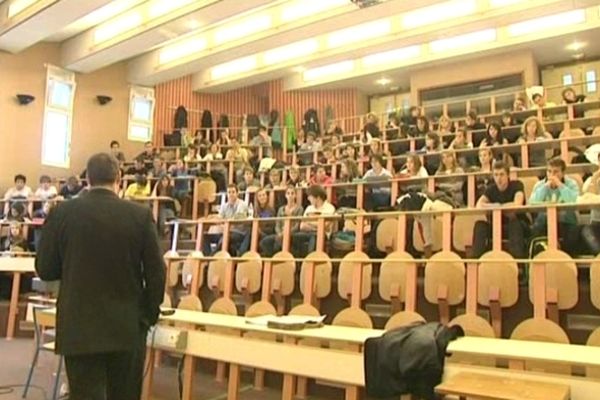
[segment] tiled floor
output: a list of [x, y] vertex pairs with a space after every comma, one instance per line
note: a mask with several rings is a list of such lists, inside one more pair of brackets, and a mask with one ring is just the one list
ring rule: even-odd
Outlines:
[[[4, 394], [2, 387], [9, 385], [23, 385], [25, 381], [33, 353], [33, 341], [29, 339], [17, 339], [9, 341], [0, 338], [0, 400], [16, 400], [21, 398], [23, 387], [16, 387], [12, 393]], [[36, 387], [31, 389], [27, 397], [30, 400], [38, 400], [51, 399], [54, 372], [56, 368], [58, 359], [52, 354], [42, 353], [33, 377], [33, 383]], [[155, 370], [152, 400], [175, 400], [179, 399], [176, 361], [166, 359], [159, 369]], [[210, 362], [205, 362], [201, 360], [194, 384], [194, 399], [211, 400], [223, 400], [227, 398], [225, 384], [217, 384], [214, 380], [214, 374], [210, 371], [213, 367]], [[280, 377], [275, 374], [267, 376], [267, 383], [269, 387], [262, 391], [255, 391], [252, 386], [253, 375], [248, 372], [243, 374], [240, 393], [240, 400], [275, 400], [281, 398], [280, 385]], [[310, 396], [310, 399], [343, 399], [343, 392], [338, 389], [328, 389], [320, 386], [319, 396]]]

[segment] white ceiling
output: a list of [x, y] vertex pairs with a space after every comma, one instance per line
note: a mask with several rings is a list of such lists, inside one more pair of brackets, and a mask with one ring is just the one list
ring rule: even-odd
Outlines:
[[[212, 81], [210, 73], [214, 66], [315, 36], [322, 43], [332, 31], [400, 14], [415, 9], [445, 2], [438, 0], [423, 0], [411, 2], [404, 0], [381, 0], [381, 4], [361, 9], [349, 0], [335, 8], [284, 25], [276, 26], [222, 45], [211, 43], [197, 54], [166, 64], [159, 64], [159, 57], [164, 47], [201, 35], [207, 36], [219, 27], [256, 14], [269, 12], [274, 15], [292, 2], [305, 2], [307, 8], [330, 0], [167, 0], [161, 6], [173, 7], [172, 11], [155, 19], [145, 19], [142, 24], [104, 42], [96, 42], [100, 24], [120, 18], [138, 10], [145, 10], [161, 0], [41, 0], [12, 18], [7, 17], [8, 7], [19, 0], [0, 0], [0, 49], [17, 53], [40, 41], [60, 42], [63, 67], [79, 72], [90, 72], [118, 62], [127, 61], [130, 81], [136, 84], [149, 85], [190, 74], [194, 75], [194, 88], [204, 91], [219, 92], [275, 78], [286, 78], [286, 82], [296, 82], [289, 87], [303, 88], [296, 66], [305, 68], [360, 57], [380, 51], [421, 43], [490, 26], [501, 26], [547, 14], [588, 7], [588, 20], [594, 23], [579, 31], [498, 48], [485, 49], [475, 55], [531, 48], [539, 65], [568, 62], [573, 54], [564, 47], [575, 40], [587, 42], [586, 58], [600, 57], [600, 0], [527, 0], [511, 6], [480, 10], [468, 16], [443, 20], [429, 26], [419, 27], [383, 37], [357, 41], [339, 48], [322, 50], [299, 59], [272, 66], [261, 67], [249, 73], [220, 81]], [[423, 63], [367, 74], [314, 84], [310, 87], [355, 87], [367, 93], [382, 93], [393, 87], [408, 87], [410, 71], [433, 62], [424, 59]], [[122, 4], [119, 15], [98, 17], [99, 10]], [[392, 82], [384, 88], [374, 82], [381, 77], [391, 78]], [[451, 54], [435, 63], [453, 62], [457, 55]], [[476, 0], [477, 8], [489, 2], [498, 0]], [[457, 2], [469, 0], [450, 0]]]

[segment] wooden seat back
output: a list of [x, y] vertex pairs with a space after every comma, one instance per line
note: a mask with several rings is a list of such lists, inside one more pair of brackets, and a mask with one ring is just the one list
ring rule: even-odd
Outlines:
[[[485, 337], [492, 338], [496, 336], [493, 329], [489, 322], [476, 314], [464, 314], [456, 317], [450, 321], [449, 326], [459, 325], [463, 330], [466, 336]], [[496, 367], [496, 359], [492, 356], [472, 355], [452, 354], [449, 360], [451, 362], [463, 364], [476, 365], [492, 367]]]
[[598, 255], [593, 261], [590, 265], [590, 292], [591, 302], [596, 309], [600, 310], [600, 255]]
[[360, 296], [361, 300], [363, 300], [369, 297], [371, 293], [372, 281], [372, 263], [363, 263], [370, 260], [368, 255], [362, 252], [353, 251], [344, 256], [339, 266], [338, 273], [338, 293], [342, 299], [350, 299], [353, 287], [353, 274], [356, 267], [360, 265], [362, 266], [362, 284]]
[[[433, 217], [432, 230], [433, 241], [432, 244], [432, 251], [437, 252], [442, 249], [443, 231], [443, 226], [441, 217]], [[419, 226], [419, 222], [415, 219], [413, 226], [413, 247], [419, 252], [424, 252], [424, 243]]]
[[[568, 344], [569, 338], [562, 328], [557, 324], [547, 319], [540, 319], [530, 318], [520, 323], [513, 331], [510, 339], [520, 340], [546, 342]], [[571, 366], [548, 363], [537, 361], [526, 361], [525, 366], [526, 370], [541, 371], [549, 373], [566, 374], [571, 374]]]
[[[590, 335], [587, 340], [586, 345], [591, 346], [595, 346], [600, 347], [600, 328], [596, 328]], [[586, 377], [597, 379], [600, 379], [600, 367], [586, 367]]]
[[419, 314], [415, 312], [407, 311], [400, 311], [391, 316], [386, 323], [384, 329], [386, 330], [390, 330], [398, 328], [409, 325], [416, 322], [426, 322], [424, 318]]
[[215, 181], [211, 179], [203, 179], [198, 182], [196, 189], [198, 194], [198, 202], [203, 203], [212, 203], [216, 201], [217, 186]]
[[272, 256], [271, 291], [279, 290], [282, 296], [288, 296], [293, 293], [295, 286], [295, 280], [296, 264], [294, 260], [294, 256], [290, 252], [281, 251]]
[[215, 259], [211, 260], [208, 264], [207, 277], [207, 283], [212, 290], [215, 291], [223, 292], [224, 288], [227, 264], [231, 261], [229, 261], [230, 256], [228, 252], [224, 251], [220, 251], [214, 254]]
[[182, 282], [184, 287], [189, 287], [193, 280], [194, 275], [197, 274], [198, 280], [198, 288], [202, 287], [204, 283], [204, 272], [206, 265], [206, 263], [199, 260], [198, 258], [203, 256], [202, 252], [194, 251], [188, 255], [184, 261], [182, 266], [181, 273]]
[[456, 215], [453, 221], [452, 232], [453, 247], [456, 251], [465, 252], [467, 248], [472, 246], [473, 240], [473, 235], [475, 223], [479, 221], [486, 221], [485, 215], [481, 214], [476, 215]]
[[392, 218], [384, 218], [378, 223], [376, 231], [376, 246], [378, 250], [382, 252], [389, 253], [397, 249], [397, 231], [398, 223], [396, 219]]
[[381, 264], [378, 281], [378, 289], [380, 297], [384, 300], [393, 304], [393, 312], [399, 311], [399, 305], [405, 303], [406, 295], [406, 277], [408, 268], [417, 268], [412, 255], [404, 251], [395, 251], [387, 255]]
[[497, 300], [501, 307], [512, 307], [518, 300], [519, 291], [518, 280], [518, 267], [512, 256], [508, 252], [492, 250], [482, 255], [479, 260], [486, 261], [480, 263], [478, 267], [478, 303], [483, 306], [490, 306], [490, 299], [494, 302], [494, 292], [497, 292]]
[[539, 181], [538, 177], [532, 176], [529, 176], [525, 177], [519, 177], [519, 180], [523, 183], [525, 199], [529, 199], [531, 195], [533, 188], [538, 181]]
[[235, 279], [236, 287], [239, 293], [247, 292], [251, 294], [257, 293], [261, 289], [262, 267], [261, 257], [259, 253], [252, 251], [248, 251], [242, 255], [243, 261], [239, 261], [236, 267]]
[[[548, 249], [537, 254], [534, 258], [534, 263], [539, 262], [545, 264], [545, 272], [546, 290], [549, 294], [555, 291], [557, 299], [557, 305], [559, 310], [571, 309], [577, 304], [578, 298], [578, 291], [577, 268], [571, 257], [564, 252], [554, 249]], [[534, 296], [535, 274], [530, 274], [529, 281], [529, 299], [533, 303]], [[544, 263], [544, 259], [559, 259], [565, 261], [559, 262], [550, 262]]]
[[316, 261], [314, 265], [315, 271], [314, 275], [315, 279], [315, 283], [314, 294], [317, 299], [323, 298], [329, 295], [331, 291], [332, 275], [332, 265], [328, 253], [315, 251], [311, 253], [306, 257], [301, 266], [300, 277], [300, 289], [302, 294], [304, 294], [306, 269], [308, 268], [308, 263], [314, 260], [322, 260], [320, 261]]
[[[362, 309], [354, 307], [350, 307], [342, 310], [335, 316], [332, 322], [332, 325], [359, 328], [372, 329], [373, 325], [370, 316]], [[357, 346], [338, 342], [332, 342], [328, 345], [332, 348], [342, 350], [358, 350]]]

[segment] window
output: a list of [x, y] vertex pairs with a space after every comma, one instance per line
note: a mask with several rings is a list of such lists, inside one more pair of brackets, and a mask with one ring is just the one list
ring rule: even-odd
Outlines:
[[73, 109], [73, 103], [76, 86], [74, 73], [49, 65], [47, 70], [46, 93], [44, 115], [42, 143], [42, 164], [45, 165], [66, 168], [70, 168], [70, 146], [72, 129]]
[[563, 86], [573, 85], [573, 75], [571, 74], [564, 74], [562, 77]]
[[592, 93], [597, 91], [597, 84], [596, 71], [594, 70], [590, 70], [586, 72], [586, 89], [588, 93]]
[[129, 119], [128, 140], [145, 142], [152, 140], [153, 128], [154, 96], [154, 90], [150, 88], [138, 87], [132, 87], [130, 95], [130, 106]]

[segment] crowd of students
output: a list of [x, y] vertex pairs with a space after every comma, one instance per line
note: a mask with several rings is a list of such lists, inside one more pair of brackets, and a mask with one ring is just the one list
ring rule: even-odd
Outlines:
[[[333, 215], [337, 208], [356, 208], [357, 188], [350, 184], [359, 180], [367, 183], [365, 209], [371, 210], [407, 209], [405, 205], [391, 205], [391, 178], [404, 178], [399, 194], [426, 193], [426, 180], [409, 178], [424, 178], [432, 175], [456, 177], [438, 181], [432, 197], [445, 199], [452, 207], [463, 207], [466, 202], [465, 172], [481, 171], [487, 173], [476, 180], [477, 208], [500, 204], [570, 203], [581, 193], [577, 183], [565, 175], [565, 162], [556, 157], [547, 162], [545, 150], [530, 150], [530, 166], [547, 166], [547, 174], [535, 187], [530, 198], [525, 200], [523, 183], [509, 179], [509, 168], [520, 163], [518, 157], [499, 146], [511, 143], [532, 142], [553, 139], [538, 116], [531, 116], [520, 122], [512, 113], [523, 111], [523, 100], [517, 97], [513, 110], [502, 113], [498, 120], [483, 123], [475, 110], [470, 110], [461, 124], [442, 115], [434, 124], [415, 106], [405, 115], [391, 114], [383, 131], [375, 114], [368, 114], [364, 127], [357, 136], [344, 135], [340, 127], [333, 122], [321, 133], [299, 131], [294, 142], [297, 164], [289, 166], [288, 160], [274, 159], [268, 127], [261, 125], [257, 135], [244, 145], [228, 130], [221, 130], [213, 143], [202, 131], [193, 136], [184, 129], [181, 141], [188, 145], [182, 149], [181, 157], [169, 165], [150, 141], [145, 148], [129, 165], [117, 141], [110, 142], [110, 152], [122, 164], [122, 173], [129, 183], [122, 191], [122, 197], [134, 200], [150, 196], [161, 198], [157, 223], [162, 234], [169, 235], [165, 222], [184, 214], [191, 199], [193, 177], [199, 177], [216, 180], [219, 192], [225, 193], [217, 217], [223, 219], [247, 217], [263, 218], [289, 216]], [[15, 175], [14, 186], [4, 194], [3, 220], [15, 222], [2, 238], [0, 250], [33, 249], [35, 241], [23, 237], [19, 223], [43, 219], [53, 205], [52, 199], [70, 199], [86, 191], [80, 176], [70, 176], [58, 191], [49, 176], [41, 176], [36, 192], [26, 185], [26, 176]], [[529, 239], [545, 235], [545, 218], [541, 212], [534, 218], [526, 213], [505, 216], [504, 230], [512, 255], [519, 258], [527, 257]], [[600, 253], [600, 216], [592, 212], [592, 223], [579, 231], [574, 211], [560, 214], [559, 233], [564, 250], [573, 253], [582, 250], [578, 238], [583, 238], [591, 253]], [[312, 220], [292, 223], [292, 251], [301, 257], [316, 248], [316, 225]], [[284, 233], [282, 221], [261, 224], [258, 239], [260, 253], [269, 256], [280, 250]], [[240, 255], [249, 250], [251, 239], [250, 224], [232, 224], [229, 250], [232, 255]], [[477, 257], [489, 248], [491, 237], [490, 222], [480, 222], [475, 227], [473, 254]], [[222, 247], [222, 227], [215, 224], [206, 233], [203, 251], [212, 255]], [[598, 172], [587, 180], [583, 191], [598, 193], [598, 176]], [[572, 90], [564, 90], [565, 104], [584, 100]], [[520, 136], [505, 137], [504, 130], [520, 123]], [[477, 144], [470, 141], [471, 131], [486, 130]], [[431, 244], [430, 229], [425, 227], [423, 235], [427, 254]], [[418, 149], [410, 153], [406, 139], [417, 139]], [[228, 181], [228, 163], [219, 160], [231, 162], [234, 170], [232, 183]], [[269, 200], [268, 190], [278, 188], [273, 205]], [[309, 177], [300, 170], [308, 165], [314, 170]], [[331, 190], [329, 198], [326, 189], [336, 183], [348, 183]], [[326, 238], [330, 238], [335, 229], [328, 222]], [[535, 106], [542, 107], [549, 105], [534, 97]], [[394, 158], [392, 171], [387, 169], [389, 156]], [[479, 147], [477, 154], [459, 151]], [[359, 162], [367, 166], [362, 175], [359, 171]], [[308, 188], [300, 199], [298, 187]], [[205, 169], [206, 161], [212, 161], [210, 172]], [[339, 166], [332, 177], [334, 163]], [[34, 199], [33, 205], [21, 201]]]

